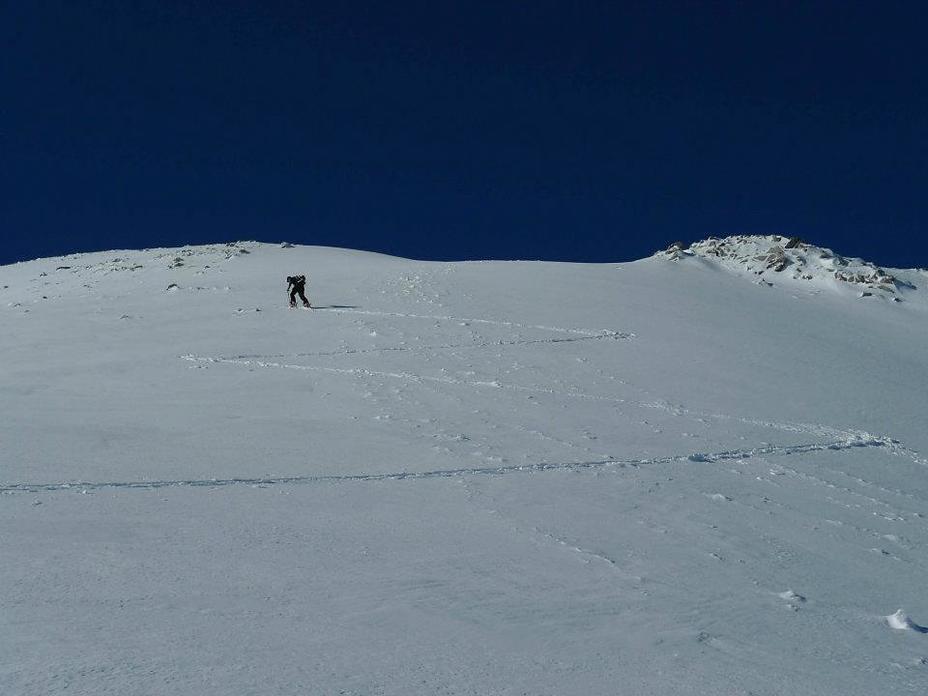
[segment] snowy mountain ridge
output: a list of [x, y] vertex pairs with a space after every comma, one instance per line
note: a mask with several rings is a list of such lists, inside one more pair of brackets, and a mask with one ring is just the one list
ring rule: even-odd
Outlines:
[[777, 235], [740, 235], [721, 238], [713, 237], [687, 245], [677, 241], [665, 250], [655, 253], [656, 258], [680, 262], [696, 259], [706, 261], [733, 272], [756, 277], [756, 283], [771, 286], [775, 284], [805, 285], [841, 291], [848, 288], [860, 298], [871, 297], [903, 302], [908, 294], [918, 290], [918, 284], [928, 284], [928, 272], [921, 269], [896, 270], [890, 271], [862, 259], [843, 256], [829, 249], [807, 243], [796, 237], [788, 238]]

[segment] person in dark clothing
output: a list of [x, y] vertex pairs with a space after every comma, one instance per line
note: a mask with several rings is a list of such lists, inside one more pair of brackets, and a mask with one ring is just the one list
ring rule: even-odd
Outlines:
[[311, 306], [305, 295], [305, 287], [306, 279], [304, 275], [287, 277], [289, 295], [290, 297], [290, 307], [296, 307], [296, 296], [299, 295], [304, 307], [310, 308]]

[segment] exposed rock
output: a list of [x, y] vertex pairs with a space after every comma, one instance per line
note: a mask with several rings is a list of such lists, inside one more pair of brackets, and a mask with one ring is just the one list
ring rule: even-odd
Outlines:
[[786, 238], [778, 235], [740, 235], [723, 238], [710, 238], [687, 245], [677, 241], [654, 256], [677, 261], [692, 257], [707, 259], [736, 273], [763, 277], [770, 273], [781, 273], [790, 268], [788, 279], [798, 283], [825, 283], [838, 281], [852, 286], [865, 296], [879, 295], [889, 299], [904, 291], [917, 289], [909, 279], [900, 279], [882, 268], [858, 258], [846, 258], [830, 250], [814, 246], [797, 237]]
[[675, 241], [664, 252], [667, 256], [668, 259], [674, 260], [678, 260], [685, 255], [690, 255], [689, 249], [689, 245], [681, 241]]
[[755, 260], [762, 262], [768, 270], [772, 270], [776, 272], [781, 272], [793, 262], [787, 256], [784, 249], [779, 246], [773, 246], [766, 253], [756, 256]]

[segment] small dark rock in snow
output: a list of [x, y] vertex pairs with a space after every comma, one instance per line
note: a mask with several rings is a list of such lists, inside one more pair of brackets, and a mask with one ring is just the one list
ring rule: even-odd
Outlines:
[[806, 597], [790, 589], [778, 594], [781, 598], [792, 602], [803, 603], [807, 602]]

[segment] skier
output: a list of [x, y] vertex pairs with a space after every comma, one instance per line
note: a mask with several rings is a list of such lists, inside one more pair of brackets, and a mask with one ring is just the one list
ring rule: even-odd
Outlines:
[[311, 305], [304, 293], [306, 280], [304, 275], [297, 276], [287, 277], [289, 295], [291, 308], [296, 307], [296, 295], [299, 295], [304, 307], [311, 308]]

